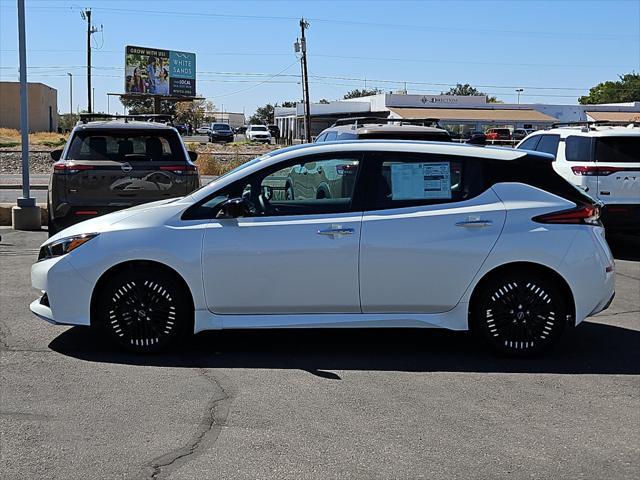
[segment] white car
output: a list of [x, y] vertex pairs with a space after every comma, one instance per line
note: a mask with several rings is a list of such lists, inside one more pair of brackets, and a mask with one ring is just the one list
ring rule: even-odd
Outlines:
[[640, 125], [636, 123], [625, 125], [608, 124], [600, 122], [584, 122], [576, 125], [570, 124], [559, 124], [557, 128], [535, 132], [518, 144], [517, 148], [545, 152], [555, 156], [554, 168], [561, 176], [582, 189], [591, 196], [602, 203], [602, 220], [608, 231], [625, 231], [640, 232]]
[[[553, 172], [551, 156], [524, 151], [444, 143], [360, 140], [335, 144], [315, 144], [290, 147], [256, 158], [186, 197], [147, 204], [92, 219], [66, 229], [44, 243], [31, 272], [33, 286], [43, 293], [30, 307], [35, 314], [53, 324], [99, 326], [121, 346], [140, 352], [156, 351], [169, 345], [182, 334], [221, 329], [356, 327], [435, 327], [474, 331], [493, 348], [518, 356], [537, 352], [551, 345], [567, 326], [573, 326], [608, 307], [614, 295], [614, 262], [598, 219], [598, 209], [585, 194]], [[346, 185], [330, 198], [305, 195], [286, 196], [286, 182], [292, 169], [301, 171], [333, 169]]]
[[246, 139], [250, 141], [259, 142], [270, 143], [272, 137], [270, 132], [267, 126], [261, 125], [249, 125], [245, 133]]

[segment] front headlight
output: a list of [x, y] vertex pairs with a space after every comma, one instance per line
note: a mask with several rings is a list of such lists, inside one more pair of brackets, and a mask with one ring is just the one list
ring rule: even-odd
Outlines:
[[68, 237], [52, 242], [41, 247], [38, 258], [38, 261], [60, 256], [67, 254], [79, 247], [90, 240], [96, 237], [99, 233], [88, 233]]

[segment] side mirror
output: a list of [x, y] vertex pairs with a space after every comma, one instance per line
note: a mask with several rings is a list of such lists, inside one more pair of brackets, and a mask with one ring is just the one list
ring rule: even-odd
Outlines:
[[194, 162], [196, 161], [198, 157], [198, 153], [194, 151], [188, 151], [188, 154], [191, 161]]
[[56, 162], [60, 160], [63, 150], [61, 149], [57, 149], [50, 152], [50, 154], [51, 158]]
[[249, 210], [246, 201], [242, 198], [232, 198], [224, 202], [219, 211], [216, 217], [219, 218], [237, 218], [242, 217], [248, 214]]

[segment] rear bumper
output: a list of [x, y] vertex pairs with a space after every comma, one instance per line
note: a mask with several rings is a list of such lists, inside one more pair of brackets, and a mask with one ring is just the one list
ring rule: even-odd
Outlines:
[[605, 227], [609, 231], [640, 231], [640, 204], [609, 204], [602, 207], [601, 219]]

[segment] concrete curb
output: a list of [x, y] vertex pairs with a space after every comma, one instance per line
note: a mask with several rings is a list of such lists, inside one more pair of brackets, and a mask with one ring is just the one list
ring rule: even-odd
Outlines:
[[[12, 208], [17, 204], [13, 203], [0, 203], [0, 226], [12, 226]], [[41, 221], [41, 225], [45, 226], [48, 222], [47, 209], [47, 203], [38, 203], [37, 206], [40, 207]]]

